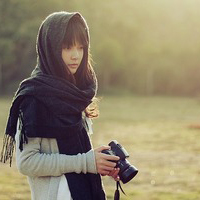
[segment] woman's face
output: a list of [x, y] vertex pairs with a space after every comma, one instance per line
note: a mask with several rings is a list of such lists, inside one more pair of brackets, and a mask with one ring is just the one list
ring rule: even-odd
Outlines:
[[63, 47], [62, 52], [62, 58], [66, 66], [72, 74], [75, 74], [81, 63], [83, 56], [84, 52], [83, 45], [80, 44], [76, 42], [73, 46], [67, 47]]

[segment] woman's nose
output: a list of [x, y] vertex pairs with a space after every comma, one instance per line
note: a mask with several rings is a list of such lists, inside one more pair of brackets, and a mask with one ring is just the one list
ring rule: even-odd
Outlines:
[[78, 59], [79, 57], [79, 53], [77, 49], [73, 50], [71, 57], [73, 59]]

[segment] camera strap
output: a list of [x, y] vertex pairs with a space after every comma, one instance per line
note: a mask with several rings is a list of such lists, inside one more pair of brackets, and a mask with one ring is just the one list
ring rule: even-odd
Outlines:
[[120, 189], [124, 195], [126, 195], [124, 191], [121, 186], [120, 181], [116, 181], [116, 189], [114, 197], [114, 200], [119, 200], [120, 198], [120, 194], [119, 187]]

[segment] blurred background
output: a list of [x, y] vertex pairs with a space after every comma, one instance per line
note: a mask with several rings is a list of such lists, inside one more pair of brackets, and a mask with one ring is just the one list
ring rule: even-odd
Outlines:
[[95, 64], [94, 65], [98, 76], [100, 91], [105, 91], [110, 92], [122, 89], [135, 94], [156, 95], [160, 94], [169, 95], [198, 95], [200, 92], [200, 83], [199, 79], [200, 67], [199, 63], [200, 59], [199, 53], [200, 51], [200, 1], [194, 0], [143, 0], [139, 1], [135, 0], [127, 0], [123, 1], [117, 0], [102, 1], [98, 0], [92, 1], [86, 0], [82, 1], [76, 0], [50, 0], [46, 1], [34, 0], [0, 0], [0, 94], [9, 94], [15, 91], [20, 80], [28, 76], [36, 64], [36, 60], [35, 43], [38, 29], [42, 21], [49, 14], [55, 11], [65, 10], [68, 11], [79, 11], [86, 19], [90, 27], [91, 41], [91, 50]]
[[[122, 200], [200, 200], [200, 194], [200, 149], [199, 145], [200, 135], [200, 55], [200, 1], [196, 0], [109, 0], [105, 1], [99, 0], [92, 1], [88, 0], [0, 0], [0, 140], [3, 136], [12, 97], [21, 80], [29, 76], [36, 64], [36, 39], [39, 26], [46, 16], [55, 11], [78, 11], [84, 16], [89, 25], [91, 38], [91, 51], [99, 83], [100, 109], [100, 116], [94, 123], [94, 133], [92, 140], [95, 147], [109, 143], [112, 139], [116, 139], [126, 148], [130, 155], [129, 161], [139, 169], [138, 175], [123, 187], [127, 196], [122, 195]], [[0, 200], [30, 200], [30, 190], [25, 177], [18, 173], [14, 162], [11, 169], [8, 164], [0, 164]], [[113, 180], [107, 177], [103, 178], [108, 200], [113, 199], [115, 184]]]

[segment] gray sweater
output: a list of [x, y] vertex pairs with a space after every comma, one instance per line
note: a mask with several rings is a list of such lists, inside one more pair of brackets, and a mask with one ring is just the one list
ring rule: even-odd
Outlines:
[[28, 180], [30, 187], [32, 200], [56, 200], [58, 193], [58, 189], [61, 177], [63, 174], [72, 172], [79, 173], [97, 173], [96, 165], [95, 161], [94, 152], [93, 149], [86, 153], [74, 155], [73, 156], [69, 155], [59, 154], [57, 143], [56, 139], [42, 138], [28, 138], [28, 144], [24, 144], [23, 151], [19, 151], [19, 131], [17, 131], [16, 136], [16, 162], [18, 170], [24, 175], [28, 176]]

